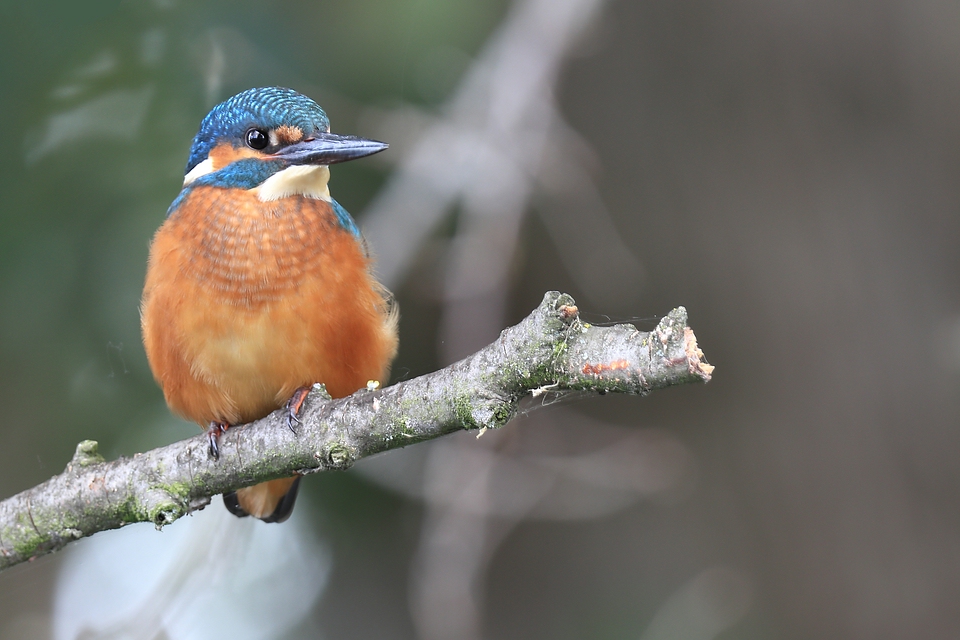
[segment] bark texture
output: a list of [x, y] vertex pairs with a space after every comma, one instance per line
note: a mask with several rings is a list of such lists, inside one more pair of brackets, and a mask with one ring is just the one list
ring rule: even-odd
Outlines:
[[645, 395], [656, 388], [710, 380], [713, 367], [705, 362], [682, 306], [668, 313], [651, 333], [641, 332], [631, 325], [592, 326], [581, 321], [571, 296], [550, 291], [536, 310], [516, 326], [503, 330], [498, 340], [478, 352], [439, 371], [381, 389], [369, 388], [338, 400], [331, 400], [321, 385], [315, 385], [304, 406], [296, 434], [286, 427], [284, 412], [276, 412], [253, 423], [229, 429], [220, 439], [221, 459], [209, 458], [206, 438], [202, 435], [127, 458], [104, 462], [94, 441], [82, 441], [64, 472], [39, 485], [0, 502], [0, 570], [59, 549], [74, 540], [129, 523], [151, 521], [159, 528], [209, 504], [210, 497], [278, 477], [349, 468], [359, 458], [435, 438], [462, 429], [489, 429], [502, 427], [514, 416], [523, 397], [572, 391]]

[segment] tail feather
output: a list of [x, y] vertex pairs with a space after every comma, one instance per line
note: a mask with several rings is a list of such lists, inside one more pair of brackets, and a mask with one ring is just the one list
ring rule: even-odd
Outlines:
[[223, 496], [224, 503], [228, 510], [238, 517], [245, 517], [249, 515], [260, 519], [265, 522], [282, 522], [289, 518], [295, 504], [301, 476], [296, 476], [289, 478], [283, 478], [240, 489]]

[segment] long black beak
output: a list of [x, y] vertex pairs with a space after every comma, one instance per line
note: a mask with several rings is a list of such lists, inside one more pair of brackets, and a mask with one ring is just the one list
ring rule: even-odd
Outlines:
[[344, 136], [328, 133], [316, 133], [310, 138], [283, 148], [276, 152], [273, 156], [286, 161], [294, 165], [327, 165], [351, 160], [375, 154], [389, 147], [386, 143], [362, 138], [355, 136]]

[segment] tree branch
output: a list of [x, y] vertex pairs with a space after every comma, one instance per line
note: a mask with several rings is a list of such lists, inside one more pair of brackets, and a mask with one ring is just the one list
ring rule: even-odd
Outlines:
[[212, 496], [275, 478], [350, 467], [357, 459], [464, 429], [500, 428], [514, 416], [522, 398], [550, 392], [578, 391], [613, 392], [643, 395], [654, 389], [710, 379], [713, 368], [704, 360], [682, 306], [670, 312], [651, 333], [641, 332], [631, 325], [597, 327], [581, 322], [573, 299], [568, 295], [550, 291], [538, 308], [519, 324], [503, 331], [498, 340], [475, 354], [442, 370], [383, 389], [365, 389], [343, 399], [331, 400], [320, 384], [315, 386], [303, 408], [296, 435], [287, 428], [281, 411], [245, 426], [231, 428], [221, 437], [221, 459], [210, 459], [203, 435], [127, 458], [104, 462], [94, 441], [82, 441], [64, 472], [39, 485], [0, 502], [0, 570], [59, 549], [73, 540], [130, 523], [149, 521], [160, 527], [208, 504]]

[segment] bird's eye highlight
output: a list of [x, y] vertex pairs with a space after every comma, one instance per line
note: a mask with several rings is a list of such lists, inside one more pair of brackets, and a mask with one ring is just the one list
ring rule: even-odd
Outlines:
[[246, 138], [246, 144], [251, 148], [257, 150], [261, 150], [267, 147], [269, 143], [269, 139], [267, 133], [261, 129], [254, 128], [247, 131], [245, 136]]

